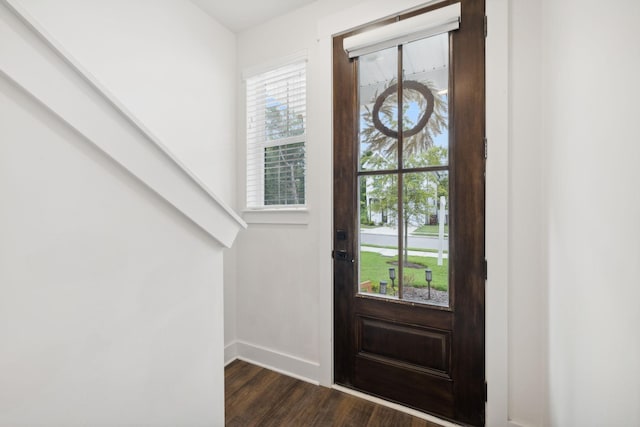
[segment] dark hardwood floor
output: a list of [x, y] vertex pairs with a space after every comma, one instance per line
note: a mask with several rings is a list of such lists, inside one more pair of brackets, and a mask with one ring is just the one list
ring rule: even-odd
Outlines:
[[226, 426], [248, 427], [253, 426], [326, 426], [432, 427], [439, 427], [438, 425], [380, 405], [331, 389], [310, 384], [242, 361], [237, 360], [225, 367], [225, 396]]

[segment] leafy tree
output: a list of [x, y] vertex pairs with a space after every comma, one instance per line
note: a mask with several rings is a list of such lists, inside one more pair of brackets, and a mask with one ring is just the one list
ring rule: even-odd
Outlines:
[[[407, 173], [403, 175], [403, 200], [402, 219], [404, 226], [404, 234], [405, 260], [407, 259], [408, 235], [408, 225], [421, 223], [423, 221], [428, 222], [430, 212], [429, 200], [437, 207], [440, 196], [448, 197], [448, 176], [446, 172], [439, 171], [437, 172], [421, 172]], [[376, 212], [389, 211], [388, 224], [397, 225], [398, 217], [398, 179], [396, 174], [380, 174], [367, 177], [367, 194], [377, 201], [369, 207]], [[413, 155], [405, 164], [407, 168], [422, 167], [435, 159], [439, 159], [446, 155], [446, 149], [442, 147], [432, 146], [424, 153]], [[382, 169], [391, 169], [393, 165], [388, 161], [381, 160], [383, 157], [377, 156], [374, 164]]]
[[[264, 152], [264, 205], [280, 205], [303, 204], [305, 200], [305, 142], [298, 142], [265, 147]], [[285, 104], [279, 103], [274, 101], [267, 105], [265, 113], [265, 134], [267, 142], [296, 136], [304, 134], [304, 117], [296, 112]]]
[[290, 205], [303, 204], [305, 199], [305, 193], [304, 172], [305, 168], [304, 153], [305, 148], [303, 142], [290, 144], [274, 146], [265, 148], [264, 161], [265, 165], [264, 178], [264, 201], [265, 205]]

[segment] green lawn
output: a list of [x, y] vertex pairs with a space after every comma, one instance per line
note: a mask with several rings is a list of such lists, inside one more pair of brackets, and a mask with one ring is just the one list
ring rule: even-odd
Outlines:
[[[421, 265], [420, 268], [404, 267], [405, 282], [405, 286], [422, 287], [426, 287], [427, 283], [425, 279], [425, 270], [427, 266], [433, 271], [432, 275], [433, 279], [431, 283], [432, 288], [442, 290], [448, 290], [448, 260], [444, 258], [442, 266], [437, 266], [437, 258], [412, 256], [409, 256], [408, 262]], [[389, 278], [389, 268], [396, 267], [396, 276], [398, 273], [398, 266], [389, 263], [398, 260], [397, 256], [393, 257], [386, 257], [376, 253], [364, 251], [360, 253], [360, 283], [369, 280], [373, 283], [374, 291], [377, 292], [381, 280], [388, 281], [388, 292], [391, 293], [391, 281]]]
[[[412, 234], [433, 235], [437, 236], [439, 233], [439, 225], [423, 225], [419, 227]], [[448, 225], [444, 225], [444, 231], [445, 235], [448, 235]]]

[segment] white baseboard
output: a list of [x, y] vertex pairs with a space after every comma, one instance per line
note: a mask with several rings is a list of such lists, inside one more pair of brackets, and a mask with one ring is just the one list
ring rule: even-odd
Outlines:
[[225, 366], [236, 359], [242, 360], [274, 371], [315, 385], [319, 385], [319, 363], [307, 360], [271, 349], [241, 341], [235, 341], [225, 346]]
[[527, 427], [524, 425], [513, 421], [509, 421], [508, 423], [508, 427]]

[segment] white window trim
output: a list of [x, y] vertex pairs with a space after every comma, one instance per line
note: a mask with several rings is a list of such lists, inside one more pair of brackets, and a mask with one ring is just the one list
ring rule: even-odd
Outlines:
[[270, 61], [254, 66], [246, 68], [242, 73], [242, 80], [244, 81], [257, 75], [265, 73], [298, 61], [304, 61], [308, 63], [308, 50], [302, 50], [295, 53]]
[[[246, 180], [248, 167], [246, 157], [243, 165], [245, 179], [243, 204], [244, 208], [241, 213], [242, 219], [248, 224], [307, 225], [310, 221], [308, 185], [308, 151], [307, 124], [305, 124], [305, 131], [302, 135], [264, 142], [262, 148], [300, 142], [305, 142], [305, 205], [283, 205], [251, 208], [247, 206], [247, 191]], [[243, 82], [250, 78], [296, 62], [304, 61], [307, 66], [306, 71], [308, 80], [308, 51], [305, 49], [283, 57], [257, 65], [245, 68], [240, 75]], [[245, 113], [244, 118], [245, 139], [245, 156], [247, 152], [247, 137], [246, 132], [247, 126]], [[309, 88], [308, 83], [305, 88], [307, 100], [307, 114], [309, 103]], [[246, 85], [243, 100], [246, 113]], [[259, 172], [264, 174], [263, 169]]]
[[269, 224], [292, 225], [307, 225], [310, 221], [310, 212], [308, 208], [304, 207], [293, 208], [253, 209], [247, 209], [242, 212], [242, 217], [245, 222], [249, 224]]

